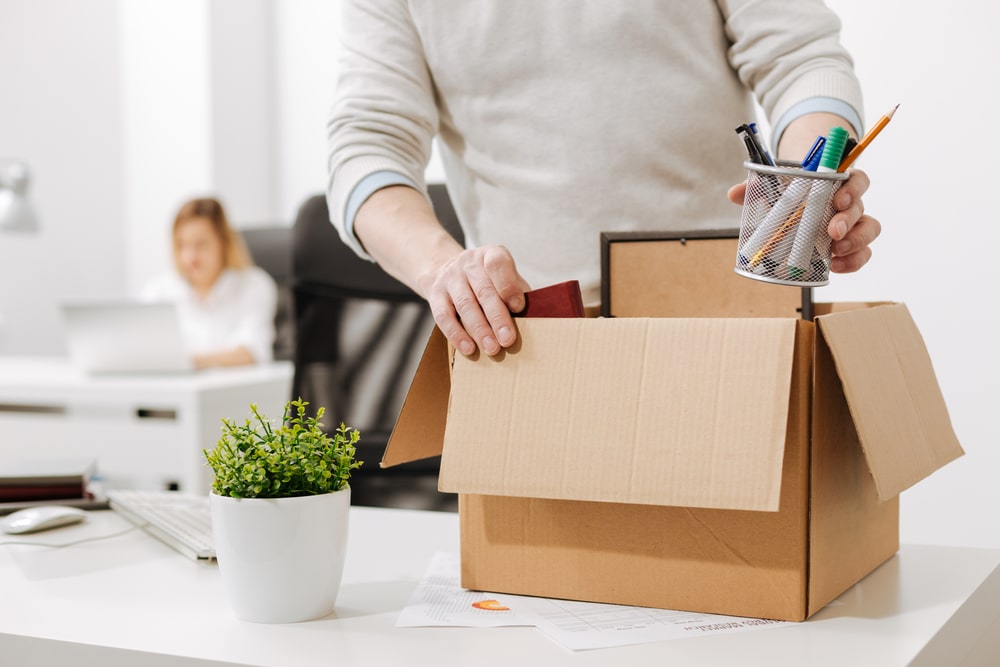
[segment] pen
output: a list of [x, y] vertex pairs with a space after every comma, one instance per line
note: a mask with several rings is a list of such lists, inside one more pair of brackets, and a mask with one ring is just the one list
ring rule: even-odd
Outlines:
[[[842, 165], [847, 157], [857, 144], [857, 140], [853, 138], [848, 138], [844, 148], [843, 156], [841, 163]], [[839, 164], [838, 167], [839, 170]]]
[[[837, 181], [824, 180], [814, 180], [806, 199], [806, 204], [788, 258], [788, 275], [793, 280], [800, 280], [805, 273], [805, 268], [810, 266], [811, 256], [817, 235], [822, 232], [823, 212], [831, 193], [837, 186]], [[836, 172], [843, 156], [843, 150], [849, 133], [842, 127], [833, 127], [827, 137], [817, 172]]]
[[[806, 204], [802, 203], [781, 225], [766, 242], [749, 260], [749, 266], [756, 267], [767, 255], [771, 253], [778, 244], [788, 236], [792, 228], [801, 220]], [[801, 163], [801, 169], [809, 171], [817, 171], [826, 141], [826, 137], [819, 135]]]
[[775, 204], [767, 213], [753, 232], [738, 250], [738, 261], [746, 266], [780, 229], [783, 225], [806, 198], [809, 193], [811, 183], [810, 179], [798, 177], [792, 180]]
[[764, 164], [764, 158], [760, 153], [756, 144], [751, 137], [749, 128], [745, 123], [736, 128], [736, 133], [743, 141], [747, 150], [749, 160], [755, 163]]
[[773, 166], [776, 164], [767, 149], [764, 142], [760, 138], [761, 136], [758, 130], [755, 122], [751, 122], [747, 126], [749, 130], [751, 138], [754, 142], [766, 165]]
[[758, 265], [764, 258], [768, 256], [781, 241], [787, 237], [790, 231], [801, 219], [806, 205], [803, 203], [787, 218], [781, 226], [761, 248], [750, 258], [749, 263], [752, 268]]
[[838, 172], [844, 172], [860, 155], [890, 121], [899, 106], [898, 103], [895, 107], [881, 117], [875, 124], [858, 142], [856, 146], [846, 155], [840, 163], [837, 169]]
[[[762, 152], [762, 147], [753, 139], [750, 127], [746, 124], [742, 124], [735, 129], [736, 133], [745, 143], [747, 150], [749, 161], [758, 164], [767, 164], [766, 159]], [[773, 175], [767, 174], [759, 175], [762, 180], [768, 204], [773, 206], [780, 196], [780, 189], [778, 181]]]
[[801, 164], [802, 169], [809, 171], [816, 171], [819, 165], [820, 160], [826, 140], [825, 136], [818, 136]]

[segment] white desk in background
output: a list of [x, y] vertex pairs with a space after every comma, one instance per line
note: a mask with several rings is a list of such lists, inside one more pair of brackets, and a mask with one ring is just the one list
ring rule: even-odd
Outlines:
[[[992, 608], [992, 620], [999, 618], [1000, 550], [904, 545], [900, 553], [807, 622], [744, 632], [578, 652], [567, 651], [533, 627], [474, 628], [395, 628], [396, 618], [409, 600], [435, 551], [458, 552], [458, 516], [452, 513], [353, 507], [344, 577], [335, 613], [317, 621], [284, 625], [259, 625], [236, 620], [224, 595], [217, 566], [192, 562], [138, 529], [117, 537], [56, 549], [27, 545], [0, 545], [0, 663], [5, 665], [200, 666], [230, 664], [284, 667], [291, 665], [431, 665], [435, 666], [590, 665], [693, 665], [887, 667], [907, 665], [926, 648], [954, 659], [926, 664], [975, 665], [991, 663], [961, 661], [982, 644], [987, 613], [965, 620], [961, 632], [934, 634], [978, 597], [981, 606]], [[16, 539], [58, 543], [114, 533], [130, 526], [110, 511], [93, 512], [89, 522]]]
[[33, 458], [97, 458], [97, 471], [108, 487], [161, 488], [174, 482], [186, 491], [207, 493], [211, 476], [201, 450], [212, 446], [220, 435], [222, 417], [243, 421], [249, 414], [249, 403], [257, 403], [264, 414], [277, 419], [290, 395], [293, 370], [291, 362], [208, 370], [183, 374], [84, 376], [64, 358], [0, 356], [0, 459]]

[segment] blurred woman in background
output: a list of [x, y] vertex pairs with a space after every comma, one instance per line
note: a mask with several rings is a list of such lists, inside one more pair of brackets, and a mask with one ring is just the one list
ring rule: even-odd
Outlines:
[[198, 198], [187, 202], [178, 211], [172, 228], [174, 270], [158, 277], [143, 290], [141, 298], [146, 301], [169, 301], [177, 304], [183, 337], [197, 368], [271, 362], [275, 332], [274, 320], [277, 303], [277, 285], [267, 273], [254, 265], [242, 237], [230, 226], [222, 204], [214, 198]]

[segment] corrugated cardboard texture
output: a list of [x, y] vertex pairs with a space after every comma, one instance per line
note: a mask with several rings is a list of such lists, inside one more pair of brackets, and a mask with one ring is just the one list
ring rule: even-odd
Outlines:
[[452, 395], [439, 483], [442, 491], [493, 495], [777, 511], [788, 408], [796, 319], [580, 319], [576, 320], [519, 320], [520, 343], [499, 358], [455, 359], [452, 377]]
[[803, 523], [806, 511], [802, 505], [792, 512], [770, 513], [696, 509], [484, 496], [460, 496], [462, 586], [474, 590], [695, 611], [799, 621], [805, 618], [806, 575], [804, 526], [795, 526], [795, 541], [789, 521]]
[[898, 551], [898, 516], [899, 500], [895, 497], [880, 503], [873, 479], [862, 451], [830, 352], [818, 336], [815, 357], [815, 383], [813, 393], [813, 435], [811, 473], [809, 614], [815, 613]]
[[734, 272], [738, 240], [734, 238], [688, 239], [683, 243], [675, 239], [639, 241], [612, 241], [609, 248], [610, 314], [616, 317], [795, 317], [802, 305], [802, 292], [800, 288], [770, 284], [745, 278]]
[[898, 304], [825, 316], [818, 318], [820, 332], [831, 351], [880, 499], [888, 500], [963, 453], [955, 435], [922, 337], [904, 305]]
[[798, 621], [806, 617], [808, 452], [811, 325], [801, 323], [788, 416], [779, 512], [756, 512], [481, 496], [460, 496], [462, 585], [473, 589], [771, 618]]
[[449, 353], [447, 341], [438, 328], [434, 326], [404, 403], [379, 467], [385, 467], [440, 455], [444, 435], [450, 387], [449, 376]]
[[443, 336], [424, 353], [431, 378], [414, 382], [404, 428], [401, 421], [393, 438], [405, 443], [392, 460], [404, 460], [445, 438], [441, 489], [464, 493], [461, 504], [463, 586], [483, 590], [800, 620], [821, 608], [898, 551], [898, 492], [960, 454], [921, 336], [903, 305], [836, 304], [814, 325], [796, 319], [522, 320], [520, 343], [498, 359], [455, 359], [447, 430], [449, 358]]

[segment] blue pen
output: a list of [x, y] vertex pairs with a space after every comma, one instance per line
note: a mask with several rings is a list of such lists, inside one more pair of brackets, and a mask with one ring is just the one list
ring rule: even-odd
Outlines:
[[802, 170], [815, 171], [818, 169], [826, 141], [826, 137], [821, 135], [817, 138], [801, 164]]

